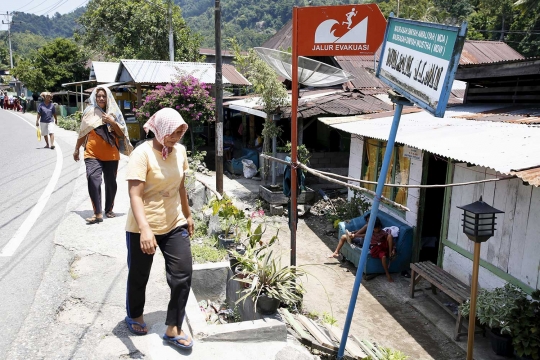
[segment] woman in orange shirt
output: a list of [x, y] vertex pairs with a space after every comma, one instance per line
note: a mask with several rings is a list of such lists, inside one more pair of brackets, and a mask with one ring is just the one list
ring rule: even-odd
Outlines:
[[81, 122], [81, 126], [73, 157], [75, 161], [79, 161], [79, 148], [84, 145], [85, 150], [84, 157], [86, 168], [89, 195], [93, 206], [94, 215], [86, 220], [88, 224], [95, 224], [103, 221], [101, 198], [101, 184], [103, 176], [105, 187], [105, 215], [110, 218], [116, 217], [113, 210], [115, 196], [117, 191], [116, 175], [120, 158], [119, 147], [119, 140], [128, 136], [127, 129], [123, 116], [110, 90], [104, 87], [97, 87], [92, 93], [89, 100], [90, 106], [85, 109]]

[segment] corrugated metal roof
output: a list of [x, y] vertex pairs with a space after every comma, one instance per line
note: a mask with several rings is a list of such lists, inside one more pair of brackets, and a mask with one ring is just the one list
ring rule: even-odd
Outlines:
[[[373, 96], [358, 93], [344, 92], [340, 90], [320, 90], [311, 92], [304, 92], [299, 100], [298, 113], [300, 117], [307, 118], [320, 115], [348, 115], [372, 113], [391, 110], [393, 106]], [[228, 102], [223, 105], [226, 107], [263, 117], [262, 107], [259, 103], [259, 97], [251, 97], [251, 98]], [[291, 107], [281, 107], [283, 119], [291, 116]]]
[[528, 169], [512, 172], [510, 173], [513, 175], [517, 176], [530, 184], [535, 186], [540, 187], [540, 167], [536, 167], [534, 168]]
[[292, 18], [275, 34], [269, 39], [263, 43], [262, 47], [267, 48], [279, 50], [286, 50], [292, 46]]
[[229, 82], [230, 84], [235, 85], [239, 85], [248, 86], [252, 84], [243, 76], [243, 75], [239, 73], [233, 65], [227, 64], [222, 64], [222, 72], [223, 78], [226, 78]]
[[464, 45], [460, 60], [460, 65], [489, 63], [510, 60], [523, 59], [524, 57], [504, 42], [492, 41], [481, 41], [467, 40]]
[[120, 64], [119, 62], [107, 62], [93, 61], [90, 72], [90, 78], [92, 78], [92, 75], [95, 76], [95, 80], [99, 83], [110, 83], [115, 82], [118, 71]]
[[[468, 113], [476, 113], [488, 110], [491, 106], [464, 106], [454, 107], [446, 112], [445, 118], [436, 118], [424, 111], [412, 114], [402, 115], [396, 141], [411, 146], [442, 156], [480, 166], [488, 167], [505, 174], [509, 174], [515, 170], [532, 168], [540, 166], [540, 127], [496, 122], [473, 121], [457, 118]], [[370, 119], [369, 116], [358, 116], [356, 122], [351, 122], [349, 117], [346, 123], [335, 123], [339, 120], [335, 118], [328, 119], [334, 123], [330, 125], [337, 129], [351, 133], [381, 140], [387, 140], [391, 125], [392, 117]]]
[[[125, 82], [133, 82], [141, 84], [159, 84], [168, 83], [175, 80], [178, 75], [184, 74], [193, 76], [203, 83], [214, 84], [216, 71], [214, 64], [206, 63], [175, 62], [147, 60], [121, 60], [118, 81]], [[228, 75], [234, 75], [233, 82], [240, 82], [240, 85], [249, 85], [246, 79], [237, 72], [232, 65], [223, 66], [223, 84], [233, 84], [225, 74], [226, 71]]]
[[487, 111], [479, 113], [460, 115], [456, 117], [471, 120], [475, 120], [499, 122], [523, 124], [540, 124], [540, 107], [533, 105], [529, 106], [525, 105], [514, 105], [495, 109], [491, 109]]
[[[215, 49], [205, 48], [200, 48], [199, 50], [199, 54], [204, 55], [216, 56], [216, 52]], [[232, 51], [226, 50], [222, 50], [222, 56], [225, 57], [234, 57], [234, 52]], [[247, 52], [241, 52], [244, 54]]]
[[[388, 87], [377, 78], [372, 71], [368, 70], [364, 61], [364, 60], [359, 61], [354, 59], [349, 59], [355, 57], [335, 57], [336, 61], [342, 69], [350, 73], [355, 77], [350, 82], [358, 89], [369, 88], [374, 89], [372, 88], [380, 89], [380, 93], [384, 93]], [[373, 66], [373, 57], [371, 57], [371, 64], [370, 68], [374, 67]]]

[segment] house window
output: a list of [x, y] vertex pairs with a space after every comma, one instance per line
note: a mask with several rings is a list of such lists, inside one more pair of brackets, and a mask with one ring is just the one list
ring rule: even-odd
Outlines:
[[[366, 139], [364, 142], [364, 152], [363, 159], [362, 180], [377, 181], [379, 177], [386, 148], [386, 142], [381, 141], [374, 139]], [[409, 180], [410, 159], [403, 156], [404, 146], [395, 145], [393, 152], [388, 174], [384, 183], [401, 184], [408, 184]], [[384, 187], [383, 192], [383, 196], [402, 205], [406, 206], [407, 198], [407, 188], [397, 187]], [[377, 185], [371, 184], [362, 184], [366, 188], [375, 191]]]

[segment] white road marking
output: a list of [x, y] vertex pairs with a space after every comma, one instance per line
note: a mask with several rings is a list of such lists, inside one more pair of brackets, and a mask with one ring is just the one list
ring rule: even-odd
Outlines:
[[[20, 245], [41, 214], [51, 195], [60, 177], [63, 163], [63, 158], [61, 149], [58, 143], [56, 141], [55, 146], [57, 160], [53, 174], [43, 193], [30, 213], [14, 235], [4, 247], [0, 253], [0, 257], [12, 256]], [[27, 120], [17, 114], [13, 114], [35, 129], [35, 125], [30, 124]]]

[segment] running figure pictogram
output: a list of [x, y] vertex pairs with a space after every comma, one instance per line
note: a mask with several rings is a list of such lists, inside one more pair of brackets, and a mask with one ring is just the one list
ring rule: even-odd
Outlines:
[[346, 14], [347, 20], [347, 21], [342, 22], [342, 26], [343, 24], [347, 24], [348, 25], [348, 29], [351, 29], [352, 21], [352, 17], [356, 16], [358, 12], [359, 11], [355, 11], [355, 8], [352, 8], [352, 11]]

